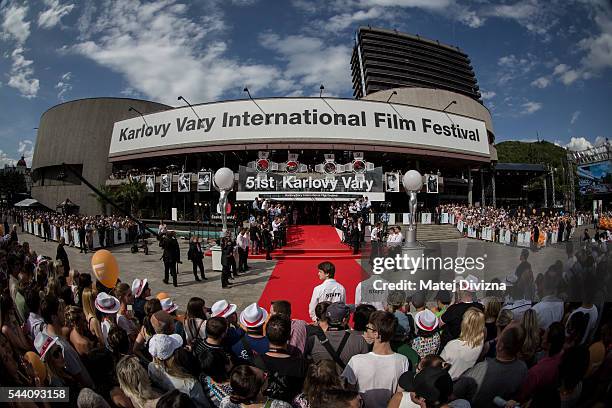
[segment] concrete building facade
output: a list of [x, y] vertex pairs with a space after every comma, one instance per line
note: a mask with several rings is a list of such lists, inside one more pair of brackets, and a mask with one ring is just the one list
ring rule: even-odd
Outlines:
[[108, 160], [108, 154], [114, 122], [138, 116], [137, 110], [143, 114], [156, 112], [171, 108], [163, 104], [141, 100], [124, 98], [107, 98], [103, 97], [77, 100], [57, 105], [44, 112], [40, 120], [32, 164], [32, 197], [47, 207], [53, 209], [67, 198], [80, 207], [80, 214], [100, 214], [100, 207], [92, 191], [75, 176], [63, 168], [62, 163], [68, 164], [95, 186], [102, 186], [110, 174], [112, 167]]

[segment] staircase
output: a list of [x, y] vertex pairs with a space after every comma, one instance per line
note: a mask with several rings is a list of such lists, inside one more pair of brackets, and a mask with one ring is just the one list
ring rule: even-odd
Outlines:
[[417, 224], [417, 240], [426, 242], [429, 241], [437, 241], [454, 239], [458, 239], [462, 237], [458, 230], [453, 225], [447, 224], [438, 225], [434, 224]]

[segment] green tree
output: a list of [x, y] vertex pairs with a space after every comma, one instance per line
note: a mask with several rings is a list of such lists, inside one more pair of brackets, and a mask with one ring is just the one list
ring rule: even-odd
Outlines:
[[[117, 201], [117, 188], [113, 186], [105, 185], [100, 185], [98, 188], [99, 191], [111, 200], [116, 203]], [[91, 196], [95, 197], [100, 207], [100, 213], [105, 216], [110, 214], [107, 214], [108, 202], [99, 195], [91, 192]], [[112, 214], [112, 209], [111, 212]]]
[[25, 179], [23, 174], [13, 171], [8, 171], [4, 172], [0, 172], [0, 197], [6, 198], [7, 202], [12, 205], [17, 201], [17, 194], [22, 193], [26, 193], [27, 189]]
[[117, 198], [121, 206], [135, 216], [139, 218], [140, 207], [146, 191], [146, 183], [131, 180], [120, 185], [117, 191]]

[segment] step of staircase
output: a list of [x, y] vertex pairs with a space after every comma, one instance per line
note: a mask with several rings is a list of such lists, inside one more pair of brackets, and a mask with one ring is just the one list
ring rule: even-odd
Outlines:
[[419, 224], [417, 227], [417, 241], [436, 241], [454, 239], [458, 239], [462, 237], [462, 236], [459, 232], [454, 226], [446, 224], [441, 225], [431, 224]]

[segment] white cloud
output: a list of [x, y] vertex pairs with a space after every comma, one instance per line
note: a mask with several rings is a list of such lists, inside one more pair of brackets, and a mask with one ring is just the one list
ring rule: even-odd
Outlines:
[[562, 5], [557, 2], [544, 2], [537, 0], [520, 0], [511, 4], [484, 4], [479, 11], [479, 14], [485, 17], [494, 17], [514, 21], [532, 33], [542, 36], [543, 40], [546, 41], [551, 40], [550, 29], [559, 23], [559, 17], [563, 11]]
[[11, 53], [12, 65], [8, 75], [9, 77], [8, 86], [12, 87], [18, 90], [23, 97], [30, 99], [36, 97], [39, 89], [39, 80], [33, 77], [34, 71], [32, 67], [33, 61], [31, 60], [27, 60], [23, 55], [24, 50], [22, 47], [18, 47]]
[[336, 32], [341, 31], [349, 27], [358, 22], [363, 21], [374, 20], [383, 15], [383, 9], [374, 7], [366, 11], [360, 10], [354, 13], [347, 13], [336, 15], [329, 19], [324, 28], [329, 31]]
[[519, 57], [513, 54], [506, 55], [499, 58], [497, 63], [500, 68], [497, 72], [498, 77], [497, 79], [499, 85], [504, 85], [511, 81], [524, 76], [531, 72], [536, 65], [538, 64], [539, 58], [529, 52], [524, 56]]
[[529, 102], [526, 102], [521, 105], [523, 109], [521, 113], [527, 115], [532, 114], [538, 111], [543, 107], [542, 103], [531, 101], [527, 101]]
[[30, 34], [30, 22], [26, 20], [26, 15], [28, 11], [28, 6], [20, 6], [16, 4], [12, 4], [11, 6], [5, 8], [2, 13], [2, 17], [3, 17], [1, 26], [2, 28], [1, 37], [7, 39], [15, 39], [18, 44], [22, 44], [26, 41]]
[[608, 139], [602, 136], [597, 136], [594, 143], [594, 146], [599, 146], [605, 144], [607, 140]]
[[578, 111], [573, 112], [572, 116], [571, 117], [570, 124], [573, 125], [578, 119], [581, 113], [582, 112], [578, 110]]
[[0, 167], [4, 167], [6, 165], [13, 166], [16, 164], [16, 160], [10, 156], [2, 150], [0, 150]]
[[67, 73], [63, 74], [58, 82], [55, 86], [55, 89], [59, 90], [58, 91], [57, 98], [62, 101], [65, 101], [65, 97], [66, 93], [72, 90], [72, 85], [70, 82], [72, 78], [72, 73], [70, 72], [65, 72]]
[[548, 87], [550, 85], [551, 81], [549, 78], [545, 77], [542, 76], [531, 82], [531, 85], [541, 89]]
[[492, 91], [484, 91], [480, 93], [483, 100], [487, 100], [491, 99], [496, 96], [496, 92]]
[[18, 149], [19, 154], [24, 157], [25, 160], [29, 168], [30, 165], [31, 166], [34, 150], [34, 145], [32, 141], [30, 140], [24, 140], [19, 142]]
[[592, 147], [592, 145], [586, 138], [582, 137], [571, 137], [570, 142], [565, 145], [564, 147], [570, 150], [574, 151], [578, 151], [587, 149]]
[[19, 153], [19, 157], [15, 158], [10, 155], [2, 150], [0, 150], [0, 167], [4, 167], [6, 165], [11, 166], [15, 166], [20, 157], [23, 156], [28, 166], [32, 166], [31, 165], [34, 149], [34, 143], [30, 140], [24, 140], [18, 142], [18, 147], [17, 152]]
[[393, 7], [416, 8], [435, 10], [442, 10], [453, 4], [454, 0], [360, 0], [359, 4], [364, 7], [372, 7], [376, 6], [385, 7]]
[[351, 87], [350, 78], [348, 68], [352, 51], [350, 47], [345, 45], [327, 46], [322, 39], [300, 35], [293, 35], [282, 38], [274, 33], [265, 33], [260, 36], [260, 42], [264, 47], [276, 51], [287, 64], [283, 72], [283, 77], [286, 81], [284, 88], [290, 89], [295, 84], [307, 89], [304, 93], [308, 94], [308, 88], [324, 84], [326, 94], [337, 93]]
[[228, 90], [235, 89], [238, 94], [246, 83], [253, 93], [274, 86], [280, 75], [277, 67], [232, 59], [226, 56], [227, 43], [215, 39], [213, 34], [225, 28], [223, 14], [212, 4], [208, 7], [206, 17], [197, 21], [192, 20], [189, 7], [171, 0], [154, 3], [143, 3], [135, 0], [128, 2], [107, 2], [101, 5], [98, 10], [90, 10], [88, 18], [80, 23], [82, 41], [69, 49], [74, 52], [85, 56], [123, 75], [131, 88], [161, 102], [175, 104], [177, 95], [182, 95], [193, 101], [208, 101], [217, 99]]
[[583, 67], [587, 70], [600, 71], [604, 69], [612, 67], [612, 7], [608, 4], [606, 7], [605, 3], [594, 3], [595, 21], [600, 30], [598, 34], [584, 39], [579, 42], [579, 47], [587, 52], [582, 61]]
[[75, 5], [71, 4], [60, 5], [59, 0], [43, 0], [48, 9], [40, 13], [38, 19], [38, 26], [47, 29], [52, 28], [59, 24], [62, 18], [67, 15], [71, 12]]

